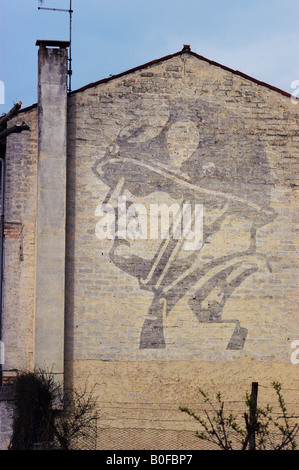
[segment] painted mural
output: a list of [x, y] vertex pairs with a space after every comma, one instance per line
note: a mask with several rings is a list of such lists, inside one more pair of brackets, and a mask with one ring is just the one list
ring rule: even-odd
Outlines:
[[170, 315], [175, 306], [184, 296], [198, 323], [228, 323], [233, 326], [232, 335], [227, 345], [228, 350], [240, 350], [244, 348], [248, 331], [241, 324], [238, 318], [223, 318], [224, 307], [229, 313], [229, 299], [239, 286], [262, 267], [271, 272], [270, 261], [256, 249], [256, 235], [258, 230], [275, 219], [275, 213], [271, 207], [271, 173], [262, 142], [246, 131], [246, 120], [230, 109], [223, 109], [220, 105], [200, 100], [179, 100], [164, 107], [156, 124], [145, 119], [128, 119], [128, 124], [119, 134], [104, 156], [96, 162], [93, 172], [110, 188], [102, 204], [114, 204], [121, 197], [127, 211], [132, 205], [131, 220], [141, 215], [136, 209], [142, 204], [146, 207], [158, 203], [164, 207], [181, 207], [179, 221], [181, 225], [184, 208], [193, 208], [189, 215], [190, 226], [195, 234], [195, 207], [201, 207], [202, 225], [197, 225], [202, 232], [195, 245], [188, 245], [184, 231], [180, 232], [181, 236], [175, 236], [176, 216], [172, 217], [168, 227], [168, 237], [151, 238], [148, 227], [144, 237], [125, 237], [123, 233], [121, 208], [117, 205], [110, 259], [119, 270], [138, 279], [140, 289], [149, 291], [153, 296], [149, 310], [144, 312], [144, 321], [140, 334], [139, 349], [162, 349], [167, 347], [164, 332], [165, 319]]

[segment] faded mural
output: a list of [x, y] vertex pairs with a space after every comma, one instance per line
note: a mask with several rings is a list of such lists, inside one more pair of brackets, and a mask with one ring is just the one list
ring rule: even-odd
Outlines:
[[[153, 296], [149, 310], [144, 312], [144, 322], [140, 334], [139, 349], [157, 349], [167, 347], [163, 330], [165, 319], [182, 297], [187, 297], [189, 306], [199, 323], [232, 323], [233, 332], [226, 349], [235, 350], [243, 349], [248, 332], [237, 318], [222, 319], [223, 310], [235, 290], [262, 267], [271, 272], [270, 261], [256, 250], [256, 235], [259, 228], [274, 221], [275, 213], [271, 208], [271, 174], [263, 145], [254, 134], [246, 131], [246, 122], [232, 110], [224, 109], [219, 105], [201, 100], [178, 100], [174, 103], [166, 102], [155, 122], [149, 122], [146, 118], [132, 120], [119, 134], [104, 156], [95, 163], [93, 170], [98, 178], [109, 187], [104, 203], [111, 202], [121, 195], [126, 195], [127, 205], [139, 203], [148, 204], [152, 201], [168, 204], [201, 204], [203, 208], [203, 243], [195, 250], [184, 250], [184, 239], [170, 236], [166, 239], [141, 241], [119, 237], [117, 227], [109, 259], [122, 271], [138, 279], [140, 289], [150, 291]], [[115, 222], [120, 220], [119, 213]]]

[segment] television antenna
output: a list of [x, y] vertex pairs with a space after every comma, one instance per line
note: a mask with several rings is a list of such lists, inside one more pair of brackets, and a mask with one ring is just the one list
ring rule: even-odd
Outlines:
[[[71, 50], [72, 42], [72, 16], [73, 12], [72, 7], [72, 0], [70, 0], [69, 7], [69, 9], [54, 8], [50, 8], [39, 6], [38, 9], [41, 10], [45, 10], [59, 12], [65, 12], [69, 14], [69, 40], [70, 42], [68, 60], [68, 72], [67, 70], [68, 76], [68, 92], [71, 92], [72, 67], [72, 48]], [[43, 3], [44, 0], [39, 0], [39, 3]]]

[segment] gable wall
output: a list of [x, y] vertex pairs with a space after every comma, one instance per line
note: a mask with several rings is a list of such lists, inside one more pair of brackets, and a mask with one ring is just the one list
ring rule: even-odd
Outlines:
[[[197, 404], [199, 385], [211, 392], [221, 390], [229, 401], [242, 401], [253, 380], [260, 383], [260, 401], [273, 400], [271, 380], [282, 380], [287, 403], [295, 404], [298, 385], [297, 365], [291, 363], [291, 343], [299, 338], [297, 315], [298, 307], [296, 239], [298, 170], [298, 110], [289, 98], [188, 55], [183, 55], [69, 96], [68, 143], [65, 356], [67, 382], [79, 386], [96, 382], [100, 413], [98, 448], [193, 448], [198, 444], [193, 438], [194, 423], [178, 411], [178, 406]], [[154, 297], [152, 288], [140, 289], [139, 278], [146, 277], [141, 262], [134, 268], [132, 261], [118, 266], [111, 254], [114, 240], [98, 240], [95, 230], [100, 218], [95, 212], [106, 197], [110, 182], [129, 179], [131, 191], [137, 193], [139, 203], [144, 200], [143, 188], [151, 197], [153, 185], [157, 185], [157, 171], [152, 171], [162, 159], [165, 167], [161, 169], [157, 194], [146, 200], [159, 204], [167, 192], [168, 202], [184, 197], [186, 186], [192, 200], [203, 204], [207, 224], [215, 221], [229, 204], [228, 212], [196, 258], [198, 283], [189, 277], [166, 299], [171, 307], [163, 318], [165, 347], [154, 347], [155, 339], [149, 345], [148, 334], [141, 349], [141, 334]], [[4, 305], [4, 325], [6, 349], [6, 370], [30, 368], [33, 364], [34, 249], [37, 139], [36, 113], [34, 109], [25, 115], [32, 132], [11, 136], [7, 150], [6, 221], [22, 224], [22, 234], [5, 238]], [[149, 262], [156, 255], [157, 243], [145, 240], [136, 245], [135, 254]], [[188, 253], [171, 267], [173, 280], [191, 268]], [[208, 289], [208, 283], [218, 273], [221, 280], [231, 281], [232, 289]], [[100, 179], [101, 159], [118, 158], [118, 165], [105, 167], [105, 175]], [[237, 325], [242, 328], [238, 341], [228, 348]], [[199, 269], [217, 258], [223, 261], [202, 273]], [[183, 168], [193, 185], [182, 183], [178, 175]], [[133, 158], [144, 166], [124, 166]], [[246, 259], [232, 256], [251, 249]], [[222, 269], [235, 267], [226, 279]], [[227, 298], [222, 307], [217, 309], [225, 292]], [[265, 223], [265, 214], [276, 214]], [[157, 335], [156, 344], [161, 345], [161, 336]], [[242, 331], [247, 338], [240, 342]], [[207, 288], [201, 298], [202, 286]]]
[[[136, 443], [136, 434], [131, 429], [149, 428], [146, 439], [159, 446], [162, 438], [157, 429], [173, 429], [172, 440], [183, 438], [179, 430], [194, 426], [177, 411], [179, 405], [197, 402], [197, 386], [220, 389], [232, 399], [242, 400], [252, 381], [257, 381], [265, 387], [263, 398], [271, 395], [270, 381], [280, 379], [285, 385], [291, 403], [295, 403], [294, 391], [297, 379], [296, 365], [291, 363], [291, 343], [299, 337], [297, 317], [298, 305], [296, 267], [296, 194], [298, 159], [298, 110], [289, 98], [185, 54], [181, 56], [73, 95], [70, 100], [69, 115], [69, 165], [67, 255], [67, 325], [66, 355], [69, 375], [79, 382], [87, 376], [99, 378], [102, 436], [108, 436], [99, 446], [111, 446], [111, 428], [117, 428], [116, 449], [125, 436], [124, 447], [150, 445], [141, 439]], [[152, 167], [155, 153], [164, 156], [172, 152], [180, 158], [191, 146], [193, 150], [194, 167], [188, 162], [185, 167], [205, 189], [235, 196], [257, 204], [262, 209], [253, 216], [241, 205], [235, 205], [213, 238], [206, 244], [201, 263], [248, 249], [248, 237], [253, 223], [260, 225], [255, 238], [259, 262], [257, 272], [252, 258], [246, 268], [255, 271], [232, 290], [222, 312], [221, 321], [199, 322], [186, 299], [191, 284], [180, 284], [183, 294], [164, 319], [165, 348], [146, 347], [141, 349], [141, 332], [153, 299], [152, 291], [140, 289], [138, 277], [142, 276], [142, 267], [138, 268], [135, 276], [131, 274], [129, 263], [120, 269], [110, 257], [113, 240], [98, 240], [94, 231], [100, 218], [95, 215], [96, 209], [103, 201], [110, 187], [99, 178], [100, 158], [119, 157], [119, 163], [106, 171], [105, 178], [114, 182], [123, 177], [137, 181], [129, 187], [143, 197], [139, 185], [146, 185], [157, 179], [140, 168], [125, 170], [120, 161], [131, 157], [145, 161]], [[209, 157], [212, 164], [219, 161], [222, 174], [214, 185], [206, 179], [202, 184], [196, 166], [202, 157], [209, 164]], [[235, 327], [231, 319], [239, 321], [241, 327], [248, 331], [243, 348], [227, 349]], [[140, 245], [134, 252], [148, 260], [155, 256], [156, 244], [148, 242]], [[264, 225], [260, 224], [261, 212], [268, 207], [276, 213], [274, 219]], [[170, 194], [174, 181], [166, 178], [159, 189]], [[200, 305], [208, 310], [217, 294], [215, 290]], [[217, 204], [208, 203], [214, 218], [221, 207], [217, 198]], [[259, 160], [251, 178], [246, 177], [255, 158]], [[168, 132], [168, 142], [164, 133], [170, 124], [179, 134]], [[161, 203], [161, 192], [154, 202]], [[198, 130], [200, 142], [197, 146], [196, 136]], [[174, 157], [172, 164], [179, 169]], [[187, 124], [180, 127], [181, 119]], [[242, 186], [242, 178], [248, 182]]]

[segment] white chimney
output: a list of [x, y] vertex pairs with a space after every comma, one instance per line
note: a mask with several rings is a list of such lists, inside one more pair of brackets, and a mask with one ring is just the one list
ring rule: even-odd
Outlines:
[[38, 148], [37, 181], [36, 236], [36, 274], [35, 297], [35, 328], [34, 361], [35, 368], [53, 372], [59, 383], [63, 384], [64, 364], [64, 323], [65, 301], [65, 238], [66, 204], [67, 122], [67, 71], [69, 42], [53, 41], [37, 41], [36, 45], [39, 46], [38, 57]]

